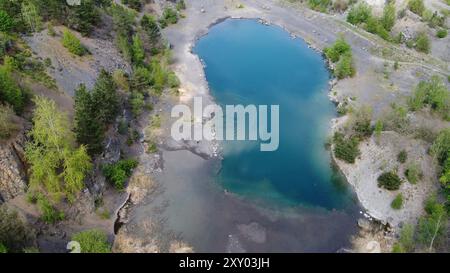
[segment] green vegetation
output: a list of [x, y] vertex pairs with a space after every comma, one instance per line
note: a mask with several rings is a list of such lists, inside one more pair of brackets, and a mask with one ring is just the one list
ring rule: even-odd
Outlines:
[[71, 240], [79, 243], [80, 247], [81, 253], [111, 253], [111, 247], [108, 241], [106, 234], [100, 230], [92, 229], [93, 230], [88, 230], [77, 233], [72, 236]]
[[179, 0], [176, 5], [176, 9], [179, 11], [187, 9], [186, 8], [186, 4], [184, 0]]
[[4, 245], [0, 243], [0, 254], [3, 254], [8, 252], [6, 246], [4, 246]]
[[394, 199], [391, 204], [391, 208], [396, 209], [394, 210], [398, 210], [402, 208], [403, 206], [403, 196], [400, 192], [399, 195], [398, 193]]
[[104, 132], [106, 128], [115, 118], [119, 109], [119, 101], [120, 99], [117, 92], [117, 86], [114, 81], [112, 75], [104, 70], [102, 70], [99, 75], [92, 91], [88, 92], [83, 84], [75, 93], [75, 127], [74, 129], [78, 143], [86, 145], [88, 151], [90, 155], [100, 154], [103, 150], [103, 146]]
[[341, 37], [339, 37], [332, 46], [324, 49], [324, 54], [332, 63], [336, 63], [336, 66], [334, 70], [334, 74], [338, 79], [342, 79], [346, 77], [352, 77], [355, 73], [355, 68], [354, 68], [350, 45]]
[[377, 139], [378, 141], [381, 136], [381, 134], [383, 130], [383, 121], [381, 120], [377, 120], [375, 124], [374, 132], [375, 136]]
[[154, 45], [157, 43], [161, 35], [160, 32], [158, 25], [155, 18], [152, 16], [147, 14], [142, 17], [141, 21], [141, 25], [144, 30], [149, 38], [151, 43]]
[[401, 163], [405, 163], [407, 159], [408, 154], [407, 154], [406, 150], [403, 150], [399, 152], [397, 156], [397, 161]]
[[80, 5], [68, 5], [66, 1], [56, 0], [15, 0], [17, 1], [2, 0], [0, 3], [0, 21], [1, 31], [32, 32], [40, 30], [43, 21], [53, 21], [56, 23], [65, 25], [80, 32], [84, 35], [89, 35], [94, 27], [100, 22], [100, 13], [98, 7], [109, 5], [110, 1], [94, 0], [85, 0], [81, 1]]
[[58, 110], [54, 102], [50, 100], [40, 97], [36, 97], [34, 101], [36, 107], [33, 117], [33, 128], [29, 133], [30, 141], [26, 144], [25, 153], [29, 166], [29, 187], [32, 192], [41, 192], [46, 193], [55, 201], [59, 200], [63, 196], [67, 197], [70, 202], [74, 201], [77, 194], [84, 186], [84, 179], [87, 172], [90, 171], [92, 165], [85, 146], [75, 147], [74, 142], [75, 137], [70, 127], [70, 123], [66, 115]]
[[131, 108], [133, 114], [135, 118], [139, 116], [143, 111], [143, 109], [145, 105], [144, 96], [142, 93], [135, 91], [131, 93], [131, 95], [129, 101]]
[[378, 185], [380, 188], [384, 188], [391, 191], [396, 190], [398, 190], [401, 184], [402, 184], [402, 180], [399, 178], [397, 174], [391, 171], [392, 172], [386, 172], [380, 175], [377, 180], [378, 180]]
[[400, 233], [400, 237], [398, 241], [394, 244], [393, 248], [393, 252], [396, 253], [406, 253], [413, 252], [415, 247], [415, 243], [414, 236], [415, 230], [413, 225], [408, 224], [404, 225]]
[[407, 179], [411, 184], [415, 184], [420, 180], [422, 176], [422, 172], [417, 164], [411, 164], [406, 168], [405, 173], [405, 175]]
[[20, 113], [23, 109], [25, 102], [25, 96], [23, 92], [19, 87], [16, 82], [13, 78], [12, 69], [10, 66], [4, 64], [4, 65], [0, 66], [0, 102], [9, 104], [13, 107], [16, 113]]
[[86, 52], [86, 50], [83, 46], [80, 41], [73, 33], [66, 29], [63, 33], [62, 43], [64, 47], [66, 47], [71, 53], [79, 56], [83, 56]]
[[424, 0], [410, 0], [408, 3], [408, 9], [413, 12], [420, 16], [422, 16], [423, 12], [425, 11], [425, 7], [423, 1]]
[[422, 32], [418, 34], [415, 39], [415, 49], [420, 52], [427, 53], [431, 52], [430, 51], [430, 47], [431, 47], [429, 38], [428, 37], [425, 33]]
[[445, 210], [444, 205], [438, 203], [434, 197], [433, 198], [428, 199], [425, 206], [426, 215], [420, 218], [418, 223], [417, 232], [418, 230], [417, 237], [418, 242], [425, 251], [431, 252], [437, 247], [445, 244], [447, 237], [447, 214]]
[[178, 22], [178, 16], [177, 11], [169, 7], [168, 7], [164, 9], [162, 16], [159, 20], [160, 26], [163, 28], [167, 27], [168, 25], [175, 24]]
[[364, 139], [371, 136], [373, 131], [373, 129], [371, 125], [372, 113], [372, 109], [369, 107], [361, 107], [357, 109], [356, 109], [351, 112], [350, 121], [349, 121], [352, 131], [351, 135], [358, 138], [360, 140]]
[[372, 16], [372, 11], [370, 7], [364, 2], [360, 2], [352, 7], [349, 12], [347, 16], [347, 22], [352, 23], [350, 24], [357, 25], [362, 23], [366, 23]]
[[140, 0], [121, 0], [122, 3], [133, 9], [137, 11], [139, 11], [141, 10], [143, 5], [142, 6], [142, 1]]
[[442, 78], [436, 75], [431, 77], [431, 79], [427, 81], [422, 81], [416, 86], [413, 94], [408, 100], [408, 105], [411, 111], [415, 111], [419, 110], [426, 106], [430, 106], [433, 111], [440, 114], [444, 120], [450, 120], [450, 94]]
[[5, 11], [1, 10], [0, 11], [0, 31], [5, 32], [9, 32], [13, 29], [14, 25], [15, 25], [13, 20]]
[[409, 127], [410, 123], [407, 115], [408, 111], [402, 106], [400, 106], [394, 103], [391, 104], [391, 109], [384, 114], [382, 118], [385, 130], [387, 131], [391, 130], [397, 132], [401, 134], [405, 134], [409, 132]]
[[124, 91], [129, 91], [130, 89], [129, 81], [128, 76], [123, 70], [118, 69], [114, 71], [112, 76], [115, 84], [119, 87], [118, 88]]
[[322, 12], [326, 12], [330, 6], [331, 6], [332, 2], [331, 0], [308, 0], [308, 5], [311, 9]]
[[125, 183], [127, 179], [131, 176], [133, 169], [137, 167], [139, 161], [132, 159], [128, 159], [126, 160], [121, 160], [116, 163], [112, 164], [108, 164], [103, 166], [103, 173], [107, 180], [113, 184], [116, 189], [121, 190], [125, 188]]
[[138, 65], [142, 65], [144, 61], [145, 57], [145, 53], [142, 41], [138, 34], [135, 34], [132, 38], [132, 60], [133, 64]]
[[442, 169], [439, 180], [444, 188], [445, 193], [447, 196], [447, 206], [450, 202], [450, 128], [446, 128], [440, 132], [432, 145], [430, 149], [430, 153], [434, 158]]
[[448, 35], [448, 31], [445, 29], [439, 29], [436, 34], [437, 37], [440, 38], [444, 38]]
[[359, 146], [359, 142], [357, 137], [354, 137], [346, 138], [342, 133], [336, 132], [333, 138], [334, 148], [334, 153], [336, 157], [340, 159], [345, 161], [345, 162], [353, 164], [360, 153], [358, 146]]
[[3, 139], [7, 139], [12, 135], [18, 130], [18, 128], [17, 124], [13, 121], [14, 113], [13, 111], [9, 106], [0, 104], [0, 140]]
[[385, 30], [390, 32], [395, 23], [396, 19], [396, 14], [395, 3], [396, 2], [392, 1], [387, 4], [386, 4], [384, 8], [383, 13], [381, 20], [381, 23]]
[[40, 219], [46, 223], [49, 224], [54, 224], [65, 219], [65, 214], [62, 212], [58, 211], [50, 202], [46, 197], [39, 193], [36, 197], [36, 203], [41, 213]]
[[379, 36], [384, 40], [391, 41], [392, 39], [389, 32], [395, 24], [396, 18], [396, 12], [394, 3], [388, 3], [384, 8], [382, 16], [379, 18], [373, 16], [371, 7], [364, 2], [360, 2], [352, 7], [347, 16], [347, 21], [354, 25], [360, 25], [367, 31], [371, 33], [375, 34]]
[[34, 236], [33, 231], [28, 228], [22, 220], [22, 219], [17, 212], [7, 208], [5, 205], [0, 205], [0, 253], [12, 252], [10, 253], [21, 252], [26, 247], [30, 245], [31, 241]]

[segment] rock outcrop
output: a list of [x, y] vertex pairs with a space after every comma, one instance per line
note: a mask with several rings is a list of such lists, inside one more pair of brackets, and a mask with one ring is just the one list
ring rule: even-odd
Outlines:
[[21, 131], [15, 138], [3, 143], [0, 141], [0, 203], [4, 202], [17, 196], [25, 192], [27, 185], [27, 181], [24, 162], [24, 147], [26, 139], [24, 131]]

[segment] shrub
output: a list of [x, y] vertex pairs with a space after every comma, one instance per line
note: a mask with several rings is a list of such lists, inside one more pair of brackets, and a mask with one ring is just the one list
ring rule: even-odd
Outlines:
[[406, 169], [405, 171], [405, 175], [408, 181], [413, 184], [415, 185], [422, 175], [421, 171], [418, 165], [414, 164], [410, 164]]
[[175, 88], [179, 87], [180, 83], [179, 79], [178, 78], [174, 72], [169, 72], [167, 76], [167, 83], [170, 88]]
[[19, 216], [17, 212], [7, 208], [4, 204], [0, 208], [0, 243], [2, 251], [15, 252], [21, 252], [23, 248], [24, 248], [30, 244], [34, 236], [33, 232], [28, 228]]
[[394, 199], [391, 204], [391, 208], [392, 208], [396, 210], [398, 210], [402, 208], [403, 204], [403, 197], [401, 193], [397, 195]]
[[331, 4], [332, 3], [331, 0], [308, 0], [308, 4], [311, 9], [322, 12], [326, 12]]
[[382, 26], [383, 26], [385, 30], [390, 31], [394, 25], [396, 20], [396, 14], [395, 3], [393, 2], [389, 2], [391, 3], [386, 4], [384, 8], [383, 13], [381, 20]]
[[347, 22], [352, 23], [350, 24], [356, 25], [367, 22], [368, 20], [372, 15], [371, 16], [372, 11], [370, 7], [364, 2], [361, 2], [351, 8], [347, 16]]
[[355, 69], [353, 63], [352, 55], [351, 53], [347, 53], [342, 56], [336, 65], [336, 67], [334, 71], [335, 76], [339, 79], [342, 79], [347, 77], [351, 77], [355, 75]]
[[178, 21], [178, 15], [176, 11], [169, 7], [168, 7], [164, 9], [162, 16], [159, 21], [160, 24], [162, 28], [163, 28], [171, 24], [176, 24]]
[[392, 172], [385, 172], [378, 177], [378, 186], [382, 188], [384, 188], [388, 190], [398, 190], [402, 182], [401, 180], [396, 173]]
[[423, 12], [424, 12], [425, 8], [423, 1], [424, 0], [411, 0], [408, 2], [408, 6], [409, 10], [415, 13], [420, 16], [422, 16]]
[[186, 5], [184, 0], [179, 0], [176, 5], [176, 8], [179, 12], [180, 10], [184, 10], [186, 9]]
[[360, 153], [358, 146], [359, 146], [359, 142], [357, 138], [354, 137], [350, 138], [345, 138], [343, 134], [338, 132], [336, 132], [333, 138], [334, 148], [334, 153], [336, 157], [349, 163], [353, 164]]
[[62, 43], [64, 47], [65, 47], [73, 54], [80, 56], [84, 55], [86, 52], [86, 50], [82, 45], [80, 41], [73, 33], [66, 29], [63, 33]]
[[17, 131], [18, 127], [14, 121], [13, 119], [14, 115], [14, 113], [10, 107], [0, 104], [0, 139], [6, 139], [10, 137], [16, 131]]
[[327, 58], [332, 62], [334, 63], [338, 61], [343, 54], [349, 53], [351, 52], [351, 48], [349, 44], [341, 37], [339, 37], [331, 47], [328, 47], [324, 49], [324, 53]]
[[137, 167], [139, 161], [132, 159], [125, 160], [121, 160], [116, 163], [103, 166], [103, 173], [106, 178], [113, 184], [115, 188], [119, 190], [124, 189], [126, 180], [131, 176], [133, 169]]
[[372, 109], [369, 107], [361, 107], [353, 112], [351, 117], [352, 119], [352, 128], [354, 132], [354, 135], [360, 139], [362, 139], [368, 137], [372, 134], [373, 130], [372, 126], [371, 125], [372, 113]]
[[131, 88], [134, 90], [138, 91], [142, 91], [149, 87], [152, 83], [152, 74], [148, 68], [142, 66], [134, 69], [131, 79]]
[[445, 38], [447, 36], [448, 32], [446, 29], [439, 29], [436, 34], [437, 37], [440, 38]]
[[412, 96], [408, 98], [408, 105], [410, 109], [414, 111], [419, 110], [426, 105], [430, 106], [432, 110], [438, 112], [444, 119], [448, 120], [450, 117], [450, 95], [444, 82], [442, 78], [438, 76], [432, 76], [429, 81], [422, 81], [415, 87], [414, 92]]
[[421, 52], [428, 53], [430, 52], [430, 46], [431, 48], [430, 42], [428, 37], [425, 33], [421, 32], [423, 33], [419, 33], [415, 39], [415, 46], [416, 50]]
[[40, 193], [37, 197], [37, 205], [41, 213], [40, 219], [46, 223], [51, 224], [53, 224], [59, 221], [64, 220], [65, 216], [64, 213], [59, 211], [53, 207], [46, 197], [41, 194]]
[[347, 10], [349, 4], [347, 0], [335, 0], [333, 3], [333, 10], [340, 12], [345, 12], [343, 11]]
[[445, 244], [447, 239], [447, 214], [445, 210], [444, 206], [436, 201], [435, 197], [432, 197], [426, 201], [425, 207], [426, 215], [419, 218], [417, 231], [417, 238], [419, 243], [423, 246], [426, 251], [431, 252], [437, 246]]
[[106, 234], [100, 230], [92, 229], [93, 230], [88, 230], [77, 233], [72, 236], [71, 240], [79, 243], [80, 247], [81, 253], [111, 253], [111, 248], [108, 242]]
[[406, 150], [403, 150], [399, 152], [397, 156], [397, 161], [401, 163], [405, 163], [407, 159], [407, 154]]
[[2, 254], [7, 253], [7, 249], [1, 242], [0, 244], [0, 254]]

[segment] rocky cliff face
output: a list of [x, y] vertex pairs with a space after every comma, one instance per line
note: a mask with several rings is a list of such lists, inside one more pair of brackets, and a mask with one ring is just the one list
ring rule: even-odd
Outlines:
[[27, 185], [27, 181], [24, 162], [24, 146], [26, 141], [26, 137], [24, 131], [21, 131], [15, 138], [3, 143], [0, 142], [0, 203], [4, 202], [17, 196], [25, 192]]

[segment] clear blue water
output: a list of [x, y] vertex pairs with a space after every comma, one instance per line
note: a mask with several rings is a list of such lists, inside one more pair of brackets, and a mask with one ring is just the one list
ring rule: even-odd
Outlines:
[[270, 205], [283, 206], [310, 206], [328, 208], [344, 208], [353, 202], [352, 195], [340, 178], [331, 168], [329, 152], [324, 147], [331, 119], [335, 116], [335, 108], [327, 97], [329, 73], [321, 55], [308, 47], [302, 39], [292, 39], [288, 33], [279, 27], [262, 25], [255, 20], [237, 20], [229, 19], [212, 27], [209, 33], [198, 41], [193, 51], [204, 61], [206, 77], [212, 94], [219, 105], [233, 104], [280, 105], [280, 148], [274, 152], [260, 152], [259, 143], [254, 141], [223, 141], [224, 155], [221, 171], [216, 179], [224, 188], [245, 197], [251, 198]]

